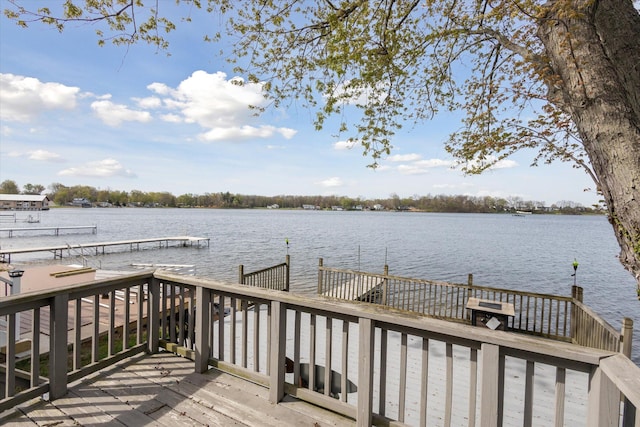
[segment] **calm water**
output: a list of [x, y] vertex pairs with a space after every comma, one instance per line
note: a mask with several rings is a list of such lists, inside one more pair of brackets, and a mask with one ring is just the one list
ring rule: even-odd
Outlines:
[[[56, 237], [52, 232], [22, 232], [9, 239], [6, 232], [0, 233], [1, 247], [6, 249], [185, 235], [210, 238], [210, 248], [174, 248], [115, 253], [89, 258], [91, 266], [109, 269], [126, 269], [132, 263], [195, 264], [197, 274], [219, 280], [236, 282], [239, 263], [250, 272], [282, 262], [288, 252], [291, 256], [291, 288], [298, 292], [315, 292], [318, 260], [323, 257], [325, 266], [382, 273], [385, 262], [393, 275], [466, 283], [468, 273], [473, 273], [475, 284], [570, 296], [574, 257], [579, 263], [577, 281], [584, 289], [584, 300], [618, 330], [623, 316], [635, 320], [633, 360], [640, 365], [640, 302], [636, 298], [634, 281], [617, 260], [619, 249], [610, 225], [603, 216], [562, 216], [538, 215], [515, 217], [510, 215], [262, 210], [134, 209], [57, 209], [40, 213], [40, 224], [0, 222], [0, 228], [15, 226], [25, 227], [77, 225], [98, 225], [98, 234], [68, 231]], [[49, 253], [12, 256], [13, 265], [54, 261]], [[71, 263], [79, 260], [66, 258], [62, 262]], [[18, 213], [18, 218], [25, 218], [27, 213]]]

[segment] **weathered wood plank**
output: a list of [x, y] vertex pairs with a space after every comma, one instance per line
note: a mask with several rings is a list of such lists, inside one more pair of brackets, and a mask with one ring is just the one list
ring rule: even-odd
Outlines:
[[165, 353], [135, 358], [106, 369], [73, 385], [68, 394], [51, 403], [39, 400], [22, 405], [21, 409], [14, 409], [12, 416], [0, 419], [0, 424], [15, 427], [35, 426], [120, 425], [193, 426], [305, 426], [354, 426], [354, 421], [289, 397], [277, 405], [269, 402], [267, 388], [212, 369], [204, 374], [194, 373], [194, 361]]

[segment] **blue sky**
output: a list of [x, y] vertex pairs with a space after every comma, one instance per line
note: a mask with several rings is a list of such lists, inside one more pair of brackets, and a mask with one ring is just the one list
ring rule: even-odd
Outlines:
[[[349, 148], [345, 142], [348, 135], [336, 136], [335, 122], [329, 122], [325, 130], [317, 132], [311, 124], [315, 113], [292, 103], [279, 110], [271, 109], [257, 118], [245, 106], [260, 101], [259, 87], [250, 85], [240, 87], [231, 83], [237, 77], [219, 53], [219, 47], [202, 41], [202, 35], [220, 25], [218, 17], [193, 10], [193, 23], [178, 23], [177, 32], [170, 34], [170, 55], [143, 44], [130, 47], [98, 46], [93, 25], [69, 24], [63, 34], [52, 28], [33, 24], [25, 31], [3, 16], [0, 20], [0, 180], [13, 179], [18, 185], [62, 183], [67, 186], [84, 185], [113, 190], [168, 191], [175, 195], [226, 192], [263, 195], [331, 195], [369, 198], [406, 197], [442, 194], [506, 197], [518, 197], [550, 204], [570, 200], [588, 206], [598, 201], [592, 182], [585, 172], [565, 163], [530, 167], [534, 152], [521, 152], [479, 176], [466, 176], [451, 167], [453, 160], [446, 152], [443, 144], [449, 133], [459, 127], [459, 117], [446, 115], [417, 126], [409, 124], [393, 139], [393, 150], [376, 171], [366, 167], [372, 160], [363, 156], [359, 146]], [[10, 5], [6, 0], [0, 0], [0, 10]], [[32, 1], [28, 5], [52, 4]], [[171, 8], [174, 2], [160, 3]]]

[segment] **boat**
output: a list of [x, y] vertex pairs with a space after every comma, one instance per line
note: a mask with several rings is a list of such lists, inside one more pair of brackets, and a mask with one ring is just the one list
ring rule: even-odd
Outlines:
[[516, 210], [516, 212], [512, 215], [515, 216], [525, 216], [530, 215], [533, 213], [530, 211], [524, 211]]

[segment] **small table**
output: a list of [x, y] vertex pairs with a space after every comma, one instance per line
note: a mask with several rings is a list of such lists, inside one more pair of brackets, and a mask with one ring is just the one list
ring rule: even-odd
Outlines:
[[485, 326], [494, 330], [498, 329], [506, 331], [508, 327], [508, 318], [515, 315], [514, 305], [510, 303], [476, 298], [470, 297], [467, 303], [466, 309], [471, 310], [471, 322], [473, 326]]

